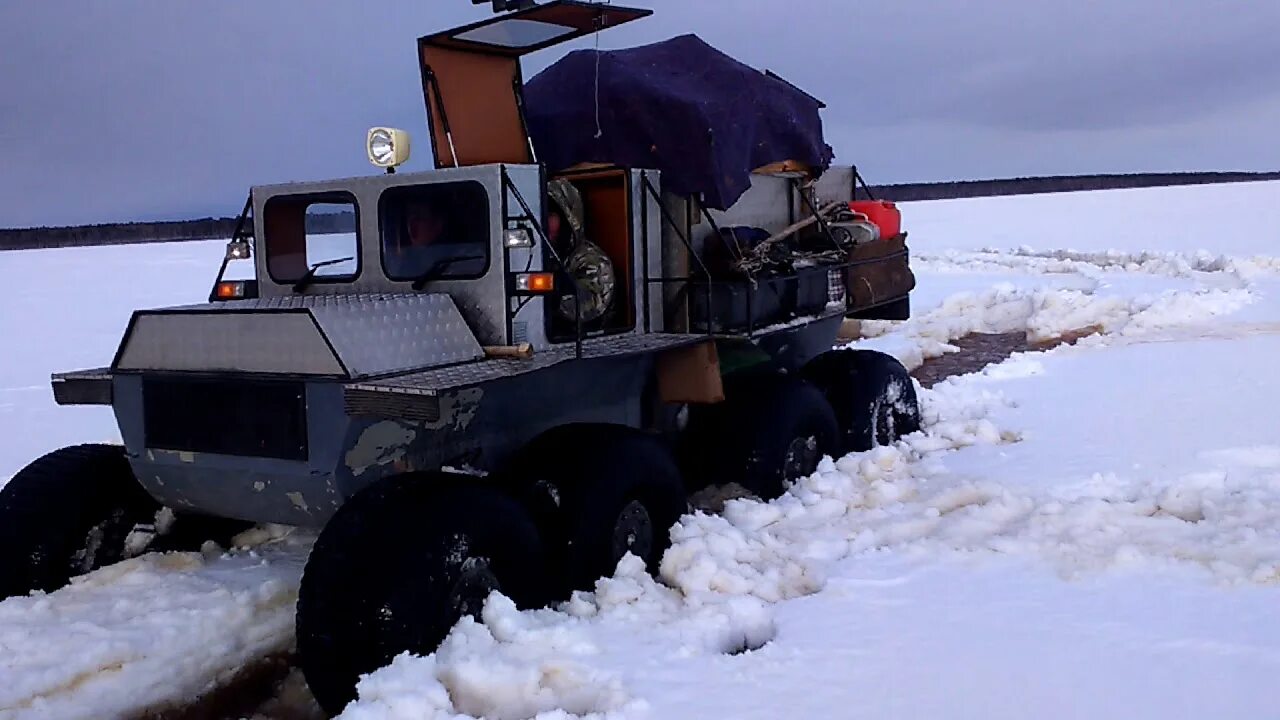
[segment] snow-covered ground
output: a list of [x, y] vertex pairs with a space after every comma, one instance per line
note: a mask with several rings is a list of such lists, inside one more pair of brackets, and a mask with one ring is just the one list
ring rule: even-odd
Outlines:
[[[659, 584], [632, 563], [559, 609], [520, 613], [496, 595], [481, 624], [465, 619], [431, 658], [403, 657], [365, 680], [348, 718], [789, 717], [909, 718], [1276, 717], [1280, 624], [1271, 621], [1280, 583], [1280, 380], [1270, 371], [1280, 344], [1280, 182], [921, 203], [904, 206], [920, 287], [908, 323], [866, 323], [863, 346], [887, 349], [911, 365], [951, 350], [947, 341], [971, 332], [1026, 331], [1033, 340], [1086, 337], [920, 391], [927, 427], [895, 447], [832, 460], [777, 501], [732, 500], [721, 515], [691, 514], [677, 524]], [[0, 717], [107, 717], [197, 694], [250, 658], [288, 648], [289, 603], [306, 545], [284, 539], [227, 556], [148, 557], [95, 574], [50, 596], [0, 602]], [[49, 371], [106, 363], [132, 306], [198, 300], [207, 290], [219, 243], [0, 254], [0, 271], [19, 284], [0, 315], [0, 335], [13, 343], [0, 371], [1, 480], [40, 452], [68, 442], [112, 437], [110, 412], [52, 406], [46, 381]]]

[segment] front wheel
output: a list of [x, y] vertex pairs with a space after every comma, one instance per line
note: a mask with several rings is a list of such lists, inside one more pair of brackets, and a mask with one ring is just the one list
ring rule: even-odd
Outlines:
[[119, 561], [146, 548], [144, 542], [135, 548], [135, 528], [154, 525], [160, 506], [136, 481], [122, 447], [96, 444], [74, 446], [56, 450], [32, 462], [0, 489], [0, 599], [37, 590], [48, 592], [63, 586], [72, 578]]
[[336, 716], [353, 698], [358, 677], [388, 664], [396, 655], [406, 651], [424, 655], [433, 652], [461, 616], [478, 616], [489, 593], [498, 590], [522, 608], [541, 606], [548, 600], [545, 555], [535, 524], [517, 501], [473, 478], [439, 473], [421, 473], [388, 478], [351, 497], [328, 522], [314, 545], [304, 571], [297, 604], [296, 627], [299, 664], [316, 699], [325, 711]]

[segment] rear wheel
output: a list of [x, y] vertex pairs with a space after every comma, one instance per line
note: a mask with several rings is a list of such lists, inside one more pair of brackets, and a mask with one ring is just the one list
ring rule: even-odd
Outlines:
[[348, 499], [323, 529], [307, 561], [299, 593], [296, 621], [299, 664], [316, 699], [327, 713], [338, 714], [353, 697], [359, 676], [383, 666], [403, 651], [430, 654], [463, 615], [477, 616], [490, 593], [496, 589], [524, 608], [540, 606], [548, 600], [544, 549], [533, 521], [517, 501], [471, 478], [436, 472], [389, 477]]
[[693, 408], [682, 452], [693, 470], [707, 482], [721, 484], [735, 482], [764, 500], [782, 495], [788, 484], [814, 473], [823, 455], [834, 454], [838, 436], [838, 427], [834, 413], [823, 394], [811, 384], [799, 378], [777, 375], [770, 375], [741, 380], [731, 387], [726, 402]]
[[559, 595], [565, 595], [572, 589], [590, 589], [597, 579], [612, 575], [619, 561], [628, 553], [638, 556], [654, 574], [670, 541], [670, 530], [688, 507], [679, 470], [666, 447], [656, 439], [629, 427], [592, 424], [570, 424], [553, 429], [534, 440], [511, 461], [503, 474], [503, 482], [529, 507], [539, 522], [559, 575]]
[[823, 391], [835, 411], [840, 427], [840, 453], [870, 450], [874, 446], [891, 444], [902, 437], [920, 429], [920, 411], [913, 381], [904, 366], [892, 356], [871, 350], [840, 350], [827, 352], [810, 362], [803, 374]]
[[59, 449], [32, 462], [0, 489], [0, 598], [37, 591], [54, 591], [74, 577], [126, 558], [146, 547], [133, 547], [135, 528], [154, 525], [160, 507], [137, 482], [121, 447], [108, 445], [81, 445]]

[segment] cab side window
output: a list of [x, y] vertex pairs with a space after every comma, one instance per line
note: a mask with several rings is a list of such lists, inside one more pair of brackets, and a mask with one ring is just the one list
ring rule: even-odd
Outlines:
[[318, 281], [344, 281], [354, 279], [359, 271], [359, 245], [356, 200], [346, 192], [307, 195], [271, 197], [265, 204], [263, 218], [267, 267], [271, 278], [278, 283], [290, 283], [301, 279], [311, 267], [316, 267], [313, 277]]

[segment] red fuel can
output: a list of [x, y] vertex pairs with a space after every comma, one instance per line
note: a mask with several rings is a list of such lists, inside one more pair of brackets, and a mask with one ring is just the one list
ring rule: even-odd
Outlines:
[[901, 233], [901, 213], [893, 202], [881, 200], [850, 201], [849, 206], [852, 211], [865, 214], [871, 222], [878, 226], [881, 239], [889, 239]]

